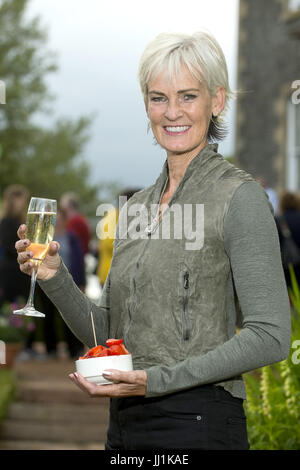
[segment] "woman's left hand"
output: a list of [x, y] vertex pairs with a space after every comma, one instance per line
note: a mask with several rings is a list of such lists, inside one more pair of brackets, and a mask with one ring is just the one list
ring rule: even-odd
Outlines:
[[144, 370], [136, 370], [127, 372], [111, 369], [107, 369], [108, 374], [103, 373], [104, 378], [113, 382], [115, 382], [111, 385], [97, 385], [90, 382], [77, 372], [69, 375], [69, 377], [77, 386], [91, 397], [110, 397], [117, 398], [133, 396], [145, 396], [146, 392], [147, 375]]

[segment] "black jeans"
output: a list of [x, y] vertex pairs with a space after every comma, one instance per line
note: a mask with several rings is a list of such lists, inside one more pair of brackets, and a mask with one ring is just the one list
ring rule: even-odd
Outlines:
[[110, 399], [110, 420], [105, 450], [147, 450], [170, 449], [221, 450], [249, 450], [246, 421], [242, 399], [234, 397], [222, 387], [207, 385], [156, 398], [134, 397], [119, 399]]

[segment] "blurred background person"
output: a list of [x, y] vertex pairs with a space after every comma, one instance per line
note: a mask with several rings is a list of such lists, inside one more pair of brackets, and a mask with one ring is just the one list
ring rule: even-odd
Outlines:
[[100, 223], [98, 255], [98, 261], [97, 274], [102, 288], [103, 287], [110, 268], [113, 252], [113, 244], [115, 236], [115, 232], [118, 220], [119, 212], [121, 208], [119, 205], [119, 197], [123, 196], [127, 198], [127, 200], [135, 193], [139, 191], [142, 188], [125, 188], [118, 196], [118, 200], [114, 207], [104, 216]]
[[26, 276], [21, 273], [16, 258], [16, 254], [15, 243], [18, 238], [16, 232], [20, 224], [25, 223], [28, 204], [29, 204], [29, 192], [27, 188], [21, 185], [10, 185], [3, 191], [3, 202], [0, 226], [0, 244], [1, 248], [0, 271], [0, 305], [7, 301], [11, 303], [20, 300], [20, 298], [27, 299], [29, 291], [30, 283]]
[[75, 234], [79, 238], [82, 248], [84, 256], [89, 252], [89, 244], [91, 237], [91, 232], [88, 220], [80, 211], [80, 202], [79, 197], [76, 193], [72, 192], [68, 192], [63, 194], [60, 200], [60, 206], [65, 212], [67, 216], [67, 230]]
[[63, 260], [78, 287], [83, 291], [85, 283], [84, 256], [81, 246], [80, 240], [68, 227], [68, 219], [67, 212], [62, 208], [58, 206], [55, 231], [55, 238], [60, 244], [60, 252]]
[[[6, 187], [3, 193], [2, 217], [0, 223], [0, 245], [1, 249], [0, 268], [0, 306], [8, 302], [15, 303], [20, 307], [26, 304], [30, 288], [30, 280], [19, 272], [18, 264], [15, 256], [16, 252], [15, 245], [17, 238], [15, 231], [20, 222], [25, 224], [29, 199], [29, 191], [24, 185], [14, 184]], [[32, 321], [35, 326], [26, 338], [23, 351], [21, 351], [21, 355], [27, 359], [37, 354], [32, 349], [32, 345], [35, 337], [37, 324], [36, 319], [32, 318]]]
[[274, 214], [277, 215], [279, 210], [279, 198], [276, 190], [268, 186], [268, 185], [264, 177], [260, 176], [259, 175], [256, 179], [261, 185], [264, 189], [267, 194], [272, 205], [274, 210]]
[[[292, 239], [300, 250], [300, 196], [296, 192], [285, 191], [281, 193], [279, 200], [279, 212], [275, 218], [275, 221], [277, 226], [280, 244], [281, 248], [283, 243], [283, 237], [281, 225], [280, 220], [283, 219], [287, 226], [290, 231]], [[298, 284], [300, 285], [300, 264], [293, 265]], [[291, 285], [290, 275], [288, 269], [284, 267], [284, 271], [287, 284], [289, 288]]]

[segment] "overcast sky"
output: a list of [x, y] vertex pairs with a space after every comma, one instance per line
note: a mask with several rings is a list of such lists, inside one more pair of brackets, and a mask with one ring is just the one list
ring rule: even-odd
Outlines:
[[[151, 132], [147, 133], [147, 122], [142, 98], [137, 79], [137, 71], [139, 59], [147, 43], [161, 32], [175, 31], [191, 33], [204, 28], [214, 35], [223, 49], [227, 61], [231, 88], [236, 89], [237, 40], [238, 28], [238, 0], [110, 0], [31, 0], [28, 12], [29, 16], [39, 15], [49, 35], [48, 48], [56, 52], [59, 71], [48, 78], [49, 85], [52, 92], [56, 95], [55, 112], [57, 116], [77, 117], [84, 114], [96, 113], [92, 128], [91, 142], [86, 147], [85, 156], [91, 167], [91, 182], [96, 183], [102, 181], [116, 180], [125, 186], [132, 185], [142, 187], [151, 186], [160, 172], [165, 158], [165, 152], [158, 146], [154, 146]], [[225, 156], [234, 153], [234, 128], [235, 104], [228, 115], [230, 134], [220, 146], [220, 150]]]

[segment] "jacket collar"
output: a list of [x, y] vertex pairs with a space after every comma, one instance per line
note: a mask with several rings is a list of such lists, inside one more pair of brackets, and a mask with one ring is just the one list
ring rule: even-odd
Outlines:
[[[197, 172], [201, 171], [203, 173], [203, 177], [206, 175], [213, 165], [207, 163], [213, 163], [213, 162], [218, 154], [218, 146], [217, 142], [212, 144], [208, 144], [192, 159], [187, 168], [184, 175], [179, 184], [174, 194], [179, 190], [185, 182], [195, 171], [197, 168]], [[161, 172], [154, 185], [153, 202], [157, 204], [160, 200], [161, 194], [166, 183], [166, 181], [169, 176], [169, 171], [167, 159], [166, 158]]]

